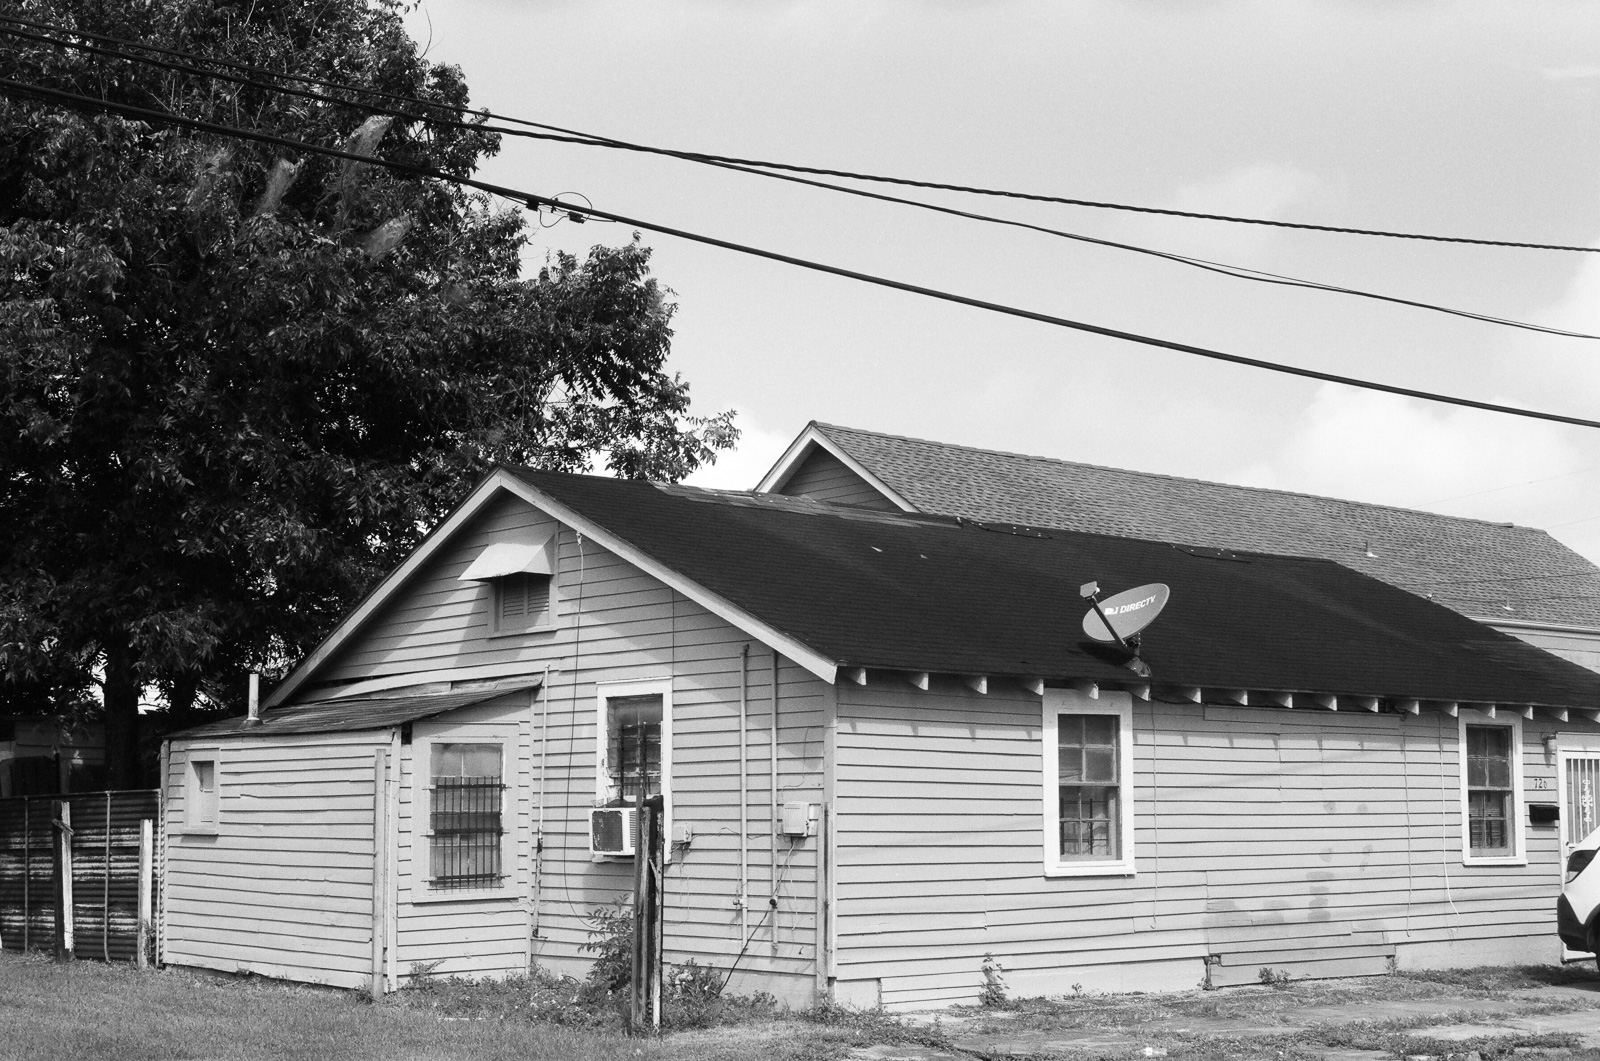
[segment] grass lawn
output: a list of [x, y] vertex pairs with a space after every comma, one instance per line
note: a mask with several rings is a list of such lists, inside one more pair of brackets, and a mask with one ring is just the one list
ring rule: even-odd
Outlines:
[[43, 957], [0, 954], [0, 1058], [36, 1061], [168, 1061], [179, 1059], [275, 1059], [314, 1061], [513, 1061], [586, 1061], [590, 1059], [819, 1061], [841, 1056], [857, 1038], [851, 1031], [811, 1023], [771, 1020], [641, 1041], [615, 1033], [494, 1017], [456, 1017], [401, 995], [375, 1006], [359, 994], [252, 980], [232, 980], [174, 970], [148, 973], [86, 961], [57, 966]]
[[[609, 1027], [565, 1027], [568, 984], [551, 981], [505, 985], [443, 981], [426, 990], [405, 990], [374, 1006], [360, 994], [173, 970], [146, 973], [87, 961], [57, 966], [44, 957], [0, 953], [0, 1058], [33, 1061], [168, 1061], [172, 1059], [296, 1059], [323, 1061], [468, 1061], [590, 1061], [832, 1061], [857, 1048], [881, 1044], [920, 1045], [983, 1061], [1003, 1055], [1061, 1056], [1060, 1042], [1111, 1029], [1121, 1039], [1075, 1057], [1143, 1058], [1146, 1045], [1176, 1061], [1307, 1061], [1333, 1049], [1410, 1053], [1404, 1031], [1438, 1022], [1436, 1018], [1367, 1019], [1364, 1007], [1404, 1000], [1428, 1001], [1454, 1018], [1496, 1023], [1499, 1018], [1590, 1008], [1596, 1001], [1537, 989], [1555, 984], [1595, 984], [1591, 969], [1482, 970], [1284, 984], [1168, 995], [1084, 995], [1050, 1000], [1025, 1000], [990, 1009], [967, 1008], [911, 1019], [842, 1011], [789, 1015], [754, 1006], [723, 1013], [723, 1024], [634, 1040]], [[1513, 1038], [1478, 1044], [1486, 1061], [1516, 1048], [1573, 1046], [1569, 1035]], [[1256, 1025], [1249, 1037], [1229, 1028]]]

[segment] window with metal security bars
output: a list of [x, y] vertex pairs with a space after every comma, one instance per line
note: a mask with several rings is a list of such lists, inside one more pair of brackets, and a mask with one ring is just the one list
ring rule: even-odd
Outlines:
[[661, 734], [664, 702], [660, 696], [625, 696], [610, 698], [606, 703], [608, 748], [606, 767], [611, 794], [633, 803], [662, 792]]
[[1513, 730], [1509, 727], [1470, 725], [1465, 727], [1466, 777], [1469, 851], [1475, 855], [1508, 855], [1514, 853], [1514, 789], [1512, 759]]
[[1121, 857], [1119, 798], [1119, 717], [1114, 715], [1062, 714], [1057, 718], [1060, 856], [1063, 861], [1116, 859]]
[[550, 600], [551, 576], [539, 574], [512, 574], [494, 580], [494, 632], [514, 632], [548, 625], [550, 621]]
[[483, 890], [500, 887], [504, 878], [502, 862], [503, 835], [502, 806], [504, 790], [501, 747], [495, 744], [436, 743], [431, 745], [430, 886], [435, 891]]

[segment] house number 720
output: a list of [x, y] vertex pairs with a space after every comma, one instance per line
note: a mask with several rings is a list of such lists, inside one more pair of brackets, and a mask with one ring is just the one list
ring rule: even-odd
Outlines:
[[1530, 780], [1530, 788], [1534, 790], [1550, 790], [1552, 786], [1551, 781], [1547, 778], [1534, 778]]

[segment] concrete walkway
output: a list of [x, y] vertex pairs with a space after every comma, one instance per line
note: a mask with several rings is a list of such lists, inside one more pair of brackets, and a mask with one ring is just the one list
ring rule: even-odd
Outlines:
[[[1166, 1057], [1210, 1040], [1238, 1041], [1243, 1049], [1226, 1051], [1229, 1056], [1273, 1058], [1279, 1053], [1265, 1044], [1258, 1054], [1249, 1051], [1250, 1040], [1289, 1036], [1306, 1029], [1394, 1021], [1413, 1026], [1405, 1034], [1417, 1047], [1398, 1052], [1406, 1057], [1442, 1061], [1480, 1061], [1469, 1042], [1517, 1036], [1568, 1034], [1578, 1036], [1578, 1050], [1600, 1050], [1600, 983], [1521, 990], [1501, 999], [1446, 997], [1283, 1008], [1266, 1017], [1242, 1020], [1213, 1017], [1164, 1018], [1129, 1024], [1042, 1030], [1028, 1027], [1028, 1016], [960, 1011], [915, 1016], [912, 1022], [939, 1029], [950, 1049], [910, 1044], [881, 1045], [855, 1050], [851, 1056], [862, 1061], [960, 1061], [1064, 1057], [1069, 1059]], [[1304, 1039], [1295, 1046], [1330, 1061], [1377, 1061], [1398, 1056], [1394, 1053], [1326, 1048]], [[1517, 1048], [1518, 1056], [1558, 1059], [1573, 1056], [1573, 1049]], [[1459, 1053], [1447, 1047], [1463, 1043]]]

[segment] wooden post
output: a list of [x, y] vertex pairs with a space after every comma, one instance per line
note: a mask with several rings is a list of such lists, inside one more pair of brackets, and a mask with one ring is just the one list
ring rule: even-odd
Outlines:
[[112, 800], [111, 791], [106, 791], [105, 798], [103, 861], [102, 917], [102, 940], [103, 960], [109, 963], [109, 889], [111, 877], [111, 820]]
[[72, 864], [72, 835], [70, 802], [55, 799], [52, 803], [52, 826], [54, 831], [52, 849], [52, 869], [54, 900], [54, 959], [59, 962], [73, 960], [75, 945], [73, 915]]
[[32, 850], [31, 833], [31, 811], [32, 801], [24, 797], [24, 856], [23, 901], [24, 914], [23, 925], [23, 952], [27, 953], [31, 946], [31, 854]]
[[138, 881], [138, 925], [136, 943], [136, 964], [139, 969], [149, 969], [152, 963], [149, 950], [153, 937], [152, 902], [153, 888], [153, 820], [143, 818], [140, 823], [140, 837]]
[[633, 902], [630, 990], [630, 1032], [637, 1035], [643, 1030], [646, 996], [644, 990], [647, 942], [647, 920], [645, 915], [649, 860], [648, 853], [648, 813], [642, 798], [636, 803], [637, 811], [635, 818]]
[[385, 985], [384, 947], [387, 936], [388, 898], [388, 852], [387, 749], [377, 749], [374, 754], [373, 846], [374, 850], [371, 931], [371, 974], [370, 993], [375, 1002], [383, 997]]

